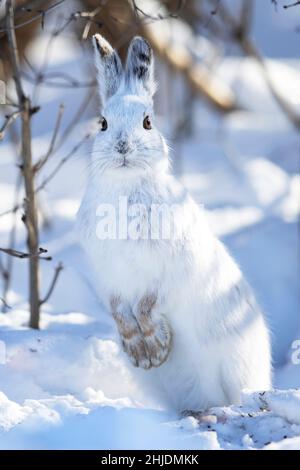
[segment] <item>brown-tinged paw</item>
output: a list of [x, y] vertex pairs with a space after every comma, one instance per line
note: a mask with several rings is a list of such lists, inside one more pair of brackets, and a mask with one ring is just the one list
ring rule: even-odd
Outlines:
[[165, 316], [154, 312], [156, 301], [156, 297], [153, 295], [148, 295], [143, 297], [137, 305], [135, 312], [136, 318], [143, 335], [152, 367], [158, 367], [166, 361], [170, 353], [172, 342], [172, 334], [170, 326]]
[[117, 325], [121, 340], [123, 349], [128, 356], [130, 360], [135, 367], [140, 367], [146, 369], [150, 369], [151, 365], [147, 348], [144, 338], [136, 319], [134, 317], [128, 304], [122, 302], [120, 297], [111, 297], [111, 308], [113, 317]]
[[123, 349], [128, 356], [132, 364], [136, 367], [140, 367], [144, 369], [151, 369], [151, 363], [149, 357], [148, 351], [143, 337], [140, 332], [136, 334], [134, 332], [132, 338], [126, 338], [121, 335]]

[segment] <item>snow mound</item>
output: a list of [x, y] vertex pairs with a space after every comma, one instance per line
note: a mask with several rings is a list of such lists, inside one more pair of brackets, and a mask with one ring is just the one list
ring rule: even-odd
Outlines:
[[214, 408], [204, 414], [198, 413], [182, 418], [167, 410], [158, 402], [149, 403], [149, 391], [140, 389], [135, 382], [134, 369], [127, 363], [116, 342], [113, 330], [105, 336], [103, 326], [99, 321], [79, 312], [58, 315], [43, 313], [42, 325], [48, 328], [33, 332], [24, 326], [27, 313], [23, 311], [15, 311], [10, 315], [0, 314], [1, 340], [5, 347], [5, 355], [0, 365], [0, 449], [133, 449], [137, 448], [156, 449], [172, 448], [179, 449], [250, 449], [299, 448], [300, 436], [300, 390], [290, 390], [255, 393], [245, 390], [242, 406]]

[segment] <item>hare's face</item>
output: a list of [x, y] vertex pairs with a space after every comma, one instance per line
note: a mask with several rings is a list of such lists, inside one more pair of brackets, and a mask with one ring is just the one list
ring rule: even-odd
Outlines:
[[156, 171], [163, 171], [168, 167], [167, 148], [166, 143], [156, 128], [152, 106], [152, 99], [155, 89], [153, 77], [153, 57], [150, 45], [143, 39], [139, 37], [134, 38], [130, 44], [124, 72], [121, 62], [117, 53], [103, 37], [98, 34], [94, 36], [95, 56], [98, 75], [99, 88], [102, 105], [102, 116], [100, 120], [100, 129], [94, 143], [92, 154], [94, 175], [102, 175], [106, 173], [124, 178]]
[[153, 171], [162, 170], [168, 164], [166, 143], [156, 127], [152, 107], [152, 101], [145, 97], [127, 94], [121, 95], [118, 93], [108, 100], [103, 110], [103, 115], [100, 121], [100, 130], [95, 140], [92, 155], [93, 163], [93, 167], [98, 169], [99, 173], [108, 172], [113, 175], [131, 176]]

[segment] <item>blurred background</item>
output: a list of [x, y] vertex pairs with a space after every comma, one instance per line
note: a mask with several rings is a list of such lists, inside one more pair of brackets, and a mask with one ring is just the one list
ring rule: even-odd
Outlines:
[[[46, 163], [36, 175], [40, 246], [48, 250], [52, 261], [40, 260], [41, 292], [45, 296], [59, 262], [64, 266], [48, 299], [42, 304], [41, 327], [64, 335], [93, 334], [100, 338], [114, 337], [113, 328], [97, 298], [88, 266], [73, 234], [74, 220], [86, 182], [90, 146], [100, 113], [90, 37], [96, 32], [103, 34], [125, 58], [128, 43], [134, 35], [141, 34], [149, 40], [155, 50], [158, 91], [154, 99], [159, 125], [170, 145], [174, 172], [191, 192], [199, 204], [204, 204], [214, 231], [223, 241], [237, 260], [253, 288], [268, 319], [272, 333], [276, 385], [281, 388], [300, 387], [300, 367], [291, 360], [295, 340], [300, 340], [299, 258], [300, 162], [300, 4], [286, 8], [289, 0], [162, 0], [128, 1], [124, 0], [38, 1], [16, 0], [15, 5], [15, 30], [20, 59], [20, 76], [26, 94], [31, 99], [32, 153], [35, 164], [46, 156]], [[0, 178], [0, 246], [26, 252], [26, 231], [22, 221], [24, 190], [20, 174], [21, 140], [19, 115], [14, 115], [17, 97], [13, 81], [7, 30], [6, 1], [0, 1], [0, 79], [6, 84], [6, 105], [1, 105]], [[28, 323], [28, 261], [1, 252], [0, 296], [2, 300], [0, 319], [3, 334], [25, 328]], [[14, 381], [8, 370], [5, 380], [0, 378], [0, 385], [7, 389]], [[74, 376], [66, 384], [72, 389]]]

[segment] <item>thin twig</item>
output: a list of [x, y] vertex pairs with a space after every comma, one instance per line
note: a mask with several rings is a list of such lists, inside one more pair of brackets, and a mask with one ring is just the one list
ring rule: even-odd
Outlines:
[[16, 111], [8, 115], [5, 116], [5, 121], [1, 128], [0, 129], [0, 141], [4, 139], [5, 133], [8, 128], [20, 115], [21, 114], [20, 111]]
[[177, 1], [177, 5], [174, 10], [166, 15], [159, 14], [157, 15], [153, 15], [146, 12], [140, 7], [142, 6], [138, 6], [136, 0], [132, 0], [132, 6], [136, 16], [140, 15], [148, 20], [155, 21], [157, 21], [170, 18], [176, 18], [183, 7], [185, 2], [184, 0], [179, 0]]
[[[87, 133], [73, 148], [65, 157], [63, 157], [54, 169], [43, 181], [40, 185], [36, 188], [35, 193], [37, 193], [43, 189], [45, 189], [45, 187], [48, 183], [50, 181], [54, 178], [61, 168], [76, 152], [83, 144], [86, 141], [91, 137], [91, 133]], [[15, 205], [11, 208], [4, 211], [4, 212], [0, 213], [0, 217], [11, 214], [12, 213], [17, 211], [23, 207], [23, 204], [20, 203]]]
[[44, 156], [40, 158], [34, 167], [34, 171], [36, 172], [40, 170], [46, 164], [50, 157], [53, 153], [58, 134], [60, 127], [62, 118], [64, 111], [64, 106], [62, 103], [59, 108], [59, 110], [56, 121], [53, 133], [48, 150]]
[[300, 5], [300, 1], [297, 1], [291, 4], [289, 4], [283, 5], [283, 8], [286, 9]]
[[80, 142], [76, 144], [70, 152], [63, 158], [60, 161], [50, 174], [45, 178], [41, 184], [37, 187], [36, 192], [38, 192], [44, 189], [49, 182], [53, 179], [60, 170], [63, 165], [72, 157], [83, 144], [83, 143], [91, 137], [91, 133], [87, 133], [84, 137]]
[[22, 206], [21, 204], [17, 204], [15, 205], [9, 209], [6, 210], [1, 213], [0, 212], [0, 217], [2, 217], [13, 213], [19, 210]]
[[13, 308], [9, 305], [8, 304], [4, 298], [0, 297], [0, 301], [1, 301], [5, 310]]
[[[300, 116], [289, 101], [282, 95], [276, 87], [269, 72], [268, 68], [264, 59], [251, 41], [243, 24], [238, 23], [224, 3], [220, 2], [219, 7], [219, 17], [221, 17], [225, 27], [230, 29], [231, 38], [240, 46], [245, 55], [254, 59], [259, 65], [263, 73], [263, 76], [268, 87], [273, 97], [285, 115], [297, 130], [300, 131]], [[210, 0], [211, 4], [212, 0]]]
[[56, 151], [63, 145], [70, 134], [78, 122], [79, 120], [84, 114], [89, 105], [89, 104], [94, 96], [96, 90], [94, 88], [89, 90], [88, 90], [86, 94], [84, 96], [74, 116], [65, 129], [60, 137], [59, 141], [56, 147]]
[[48, 290], [48, 291], [44, 298], [40, 301], [40, 305], [46, 303], [51, 296], [53, 292], [61, 272], [64, 268], [62, 263], [60, 263], [56, 266], [53, 278]]
[[[89, 88], [97, 86], [96, 80], [92, 80], [84, 82], [85, 81], [80, 81], [64, 73], [48, 73], [41, 76], [37, 74], [33, 77], [27, 72], [23, 70], [22, 74], [24, 78], [32, 83], [36, 83], [38, 81], [40, 86], [51, 88]], [[50, 81], [54, 78], [61, 78], [62, 81]]]
[[11, 62], [13, 77], [15, 84], [18, 97], [19, 105], [23, 105], [24, 100], [25, 98], [22, 86], [19, 69], [19, 57], [15, 33], [14, 28], [14, 11], [13, 7], [12, 0], [7, 0], [6, 7], [7, 32], [7, 36], [11, 54]]
[[0, 29], [0, 33], [8, 33], [10, 29], [14, 29], [15, 30], [23, 27], [35, 21], [40, 18], [44, 19], [46, 14], [47, 14], [54, 9], [61, 5], [65, 0], [61, 0], [56, 3], [43, 10], [38, 11], [36, 15], [29, 19], [23, 22], [16, 25], [10, 25], [3, 29]]
[[206, 65], [195, 61], [191, 52], [187, 47], [177, 46], [176, 42], [170, 40], [171, 34], [163, 35], [157, 34], [156, 28], [146, 26], [145, 23], [140, 23], [140, 29], [143, 36], [149, 41], [156, 53], [176, 71], [183, 75], [189, 85], [206, 99], [208, 103], [212, 105], [219, 111], [226, 113], [241, 109], [235, 98], [234, 94], [228, 86], [222, 81], [213, 75]]
[[216, 4], [213, 8], [210, 13], [211, 13], [212, 17], [213, 16], [217, 15], [220, 2], [222, 1], [220, 0], [216, 0]]
[[38, 253], [32, 253], [32, 254], [24, 252], [10, 248], [1, 248], [0, 246], [0, 251], [8, 255], [21, 259], [28, 259], [37, 258], [42, 259], [47, 261], [51, 261], [53, 257], [49, 256], [43, 256], [44, 253], [48, 253], [46, 249], [40, 248], [38, 249]]
[[89, 32], [93, 22], [93, 18], [100, 12], [103, 7], [100, 5], [101, 6], [97, 6], [92, 12], [87, 12], [88, 21], [87, 22], [85, 25], [82, 35], [82, 40], [86, 40], [88, 36]]

